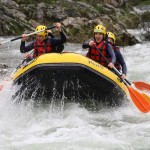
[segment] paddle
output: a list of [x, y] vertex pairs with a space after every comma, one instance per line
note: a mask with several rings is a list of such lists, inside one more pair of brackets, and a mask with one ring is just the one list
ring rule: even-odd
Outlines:
[[[27, 37], [38, 33], [43, 31], [52, 29], [56, 27], [57, 26], [52, 26], [50, 27], [49, 27], [45, 29], [38, 31], [33, 32], [25, 35], [27, 36]], [[10, 42], [17, 40], [22, 38], [22, 36], [9, 40], [5, 41], [0, 43], [0, 45]], [[15, 69], [17, 69], [26, 61], [26, 57], [21, 64]], [[0, 91], [3, 89], [4, 85], [0, 85]]]
[[142, 93], [143, 97], [150, 103], [150, 97], [149, 97], [144, 93]]
[[150, 85], [147, 83], [139, 81], [135, 82], [132, 83], [136, 86], [135, 87], [141, 90], [143, 90], [150, 91]]
[[[25, 62], [26, 62], [27, 59], [26, 58], [24, 59], [23, 60], [21, 63], [22, 64], [18, 64], [20, 65], [16, 67], [15, 71], [14, 70], [12, 74], [15, 72], [17, 71], [16, 70], [20, 68], [24, 63]], [[0, 91], [2, 91], [4, 87], [5, 86], [1, 84], [0, 87]]]
[[[141, 92], [141, 93], [148, 102], [150, 103], [150, 97], [146, 95], [146, 94]], [[126, 79], [125, 79], [128, 84], [131, 85], [131, 83]], [[147, 83], [141, 82], [140, 83], [147, 85]], [[138, 82], [131, 82], [135, 85], [134, 83], [138, 84]], [[136, 86], [135, 87], [140, 90], [142, 90]], [[139, 84], [138, 86], [140, 87]]]
[[[17, 70], [22, 67], [22, 66], [25, 62], [29, 62], [30, 61], [26, 58], [24, 58], [21, 63], [22, 64], [19, 64], [10, 76], [16, 72], [16, 70]], [[0, 85], [0, 91], [3, 89], [4, 85]], [[33, 50], [28, 53], [30, 56], [33, 52]]]
[[[56, 27], [57, 26], [53, 26], [49, 27], [45, 29], [37, 31], [27, 34], [26, 35], [27, 37], [38, 33], [43, 31], [52, 29]], [[22, 36], [20, 36], [15, 38], [14, 38], [10, 40], [6, 40], [6, 41], [0, 43], [0, 45], [10, 42], [15, 41], [22, 38]]]
[[[128, 80], [128, 82], [125, 80], [121, 78], [121, 74], [114, 66], [112, 69], [123, 82], [127, 87], [131, 98], [133, 102], [136, 106], [141, 112], [146, 113], [150, 111], [150, 106], [148, 102], [144, 97], [144, 96], [139, 93], [138, 91], [133, 88], [129, 82]], [[96, 46], [94, 46], [96, 50], [98, 50], [101, 55], [105, 60], [108, 64], [110, 63], [107, 59], [102, 53]]]

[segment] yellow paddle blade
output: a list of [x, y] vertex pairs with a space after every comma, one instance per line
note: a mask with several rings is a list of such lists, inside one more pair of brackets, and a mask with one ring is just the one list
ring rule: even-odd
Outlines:
[[150, 111], [150, 105], [146, 99], [141, 95], [143, 94], [141, 94], [130, 86], [128, 85], [127, 84], [128, 91], [129, 89], [130, 96], [133, 102], [141, 112], [146, 113]]
[[144, 93], [141, 93], [142, 95], [148, 102], [150, 105], [150, 97]]
[[144, 82], [138, 82], [140, 81], [136, 82], [133, 82], [135, 86], [137, 89], [150, 91], [150, 85], [149, 84]]

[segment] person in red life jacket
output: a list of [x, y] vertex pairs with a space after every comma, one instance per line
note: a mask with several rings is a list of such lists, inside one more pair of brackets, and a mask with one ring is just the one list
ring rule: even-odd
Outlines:
[[[36, 26], [38, 27], [34, 30], [37, 31], [43, 30], [45, 31], [42, 31], [38, 33], [37, 32], [37, 36], [35, 40], [31, 42], [27, 45], [25, 45], [25, 40], [26, 42], [27, 38], [26, 34], [22, 34], [22, 36], [20, 48], [20, 52], [23, 53], [29, 52], [29, 51], [33, 49], [33, 58], [35, 58], [43, 54], [48, 53], [59, 53], [63, 50], [58, 51], [60, 50], [55, 48], [54, 47], [62, 45], [66, 42], [66, 36], [61, 27], [61, 24], [60, 23], [56, 23], [56, 27], [57, 29], [60, 33], [60, 38], [54, 38], [56, 37], [50, 38], [48, 35], [48, 31], [43, 29], [46, 29], [47, 27], [43, 25]], [[32, 56], [27, 55], [27, 58]]]
[[[106, 35], [106, 29], [105, 27], [101, 25], [97, 25], [94, 29], [94, 38], [87, 41], [83, 43], [82, 48], [88, 48], [88, 52], [86, 56], [97, 62], [106, 67], [113, 68], [115, 63], [116, 59], [114, 52], [110, 44], [105, 41], [104, 39]], [[100, 53], [95, 47], [95, 46], [101, 51], [104, 56], [108, 59], [110, 63], [109, 62], [109, 65]]]
[[127, 67], [123, 57], [120, 51], [120, 48], [119, 47], [115, 45], [116, 40], [116, 36], [111, 32], [107, 32], [107, 41], [111, 44], [113, 49], [116, 56], [116, 61], [115, 66], [118, 71], [122, 72], [122, 77], [121, 75], [122, 79], [124, 79], [126, 78], [127, 71]]

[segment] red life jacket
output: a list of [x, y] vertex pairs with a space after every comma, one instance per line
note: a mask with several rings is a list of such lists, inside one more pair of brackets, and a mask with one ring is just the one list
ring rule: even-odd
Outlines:
[[52, 47], [50, 41], [48, 40], [42, 42], [37, 39], [36, 40], [34, 43], [34, 52], [33, 56], [34, 58], [41, 55], [45, 53], [49, 53], [52, 52]]
[[[100, 63], [102, 65], [106, 67], [108, 67], [108, 63], [106, 61], [103, 57], [103, 55], [102, 57], [98, 50], [93, 47], [90, 47], [88, 53], [87, 52], [87, 57], [91, 58], [91, 59], [96, 61]], [[104, 40], [100, 42], [101, 43], [96, 44], [97, 49], [98, 48], [107, 59], [110, 63], [111, 62], [111, 58], [110, 57], [107, 53], [107, 44]], [[94, 42], [96, 43], [96, 41]]]

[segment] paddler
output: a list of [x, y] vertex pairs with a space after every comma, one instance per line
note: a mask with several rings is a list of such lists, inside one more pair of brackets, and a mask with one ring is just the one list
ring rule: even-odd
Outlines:
[[116, 44], [116, 38], [115, 34], [111, 32], [107, 32], [107, 41], [109, 42], [113, 49], [115, 54], [116, 58], [115, 68], [122, 73], [121, 77], [123, 78], [121, 79], [126, 79], [127, 69], [127, 67], [123, 57], [120, 51], [120, 48], [117, 46], [116, 46], [115, 42]]
[[[54, 38], [56, 37], [50, 38], [48, 35], [48, 31], [46, 29], [47, 27], [43, 25], [40, 25], [36, 27], [35, 31], [37, 31], [37, 36], [35, 40], [26, 45], [25, 44], [25, 40], [26, 42], [27, 38], [26, 34], [22, 34], [21, 44], [20, 47], [20, 51], [21, 53], [25, 53], [30, 51], [33, 50], [33, 53], [32, 58], [35, 58], [43, 54], [48, 53], [59, 53], [63, 50], [59, 49], [57, 49], [54, 47], [59, 46], [60, 46], [64, 44], [66, 41], [66, 36], [62, 28], [61, 29], [61, 25], [60, 23], [56, 23], [55, 25], [57, 30], [58, 30], [60, 34], [60, 38]], [[42, 32], [38, 32], [38, 31], [42, 30]], [[26, 57], [29, 57], [27, 58], [31, 57], [31, 55]]]
[[[94, 29], [94, 38], [87, 41], [83, 43], [82, 48], [88, 48], [88, 52], [86, 56], [99, 63], [104, 66], [109, 68], [113, 68], [116, 61], [116, 58], [113, 50], [111, 45], [107, 42], [105, 41], [106, 33], [106, 28], [102, 25], [97, 25]], [[104, 58], [100, 53], [98, 50], [99, 49], [101, 51], [104, 56], [108, 59], [110, 63], [108, 64], [106, 60]]]

